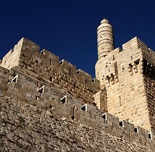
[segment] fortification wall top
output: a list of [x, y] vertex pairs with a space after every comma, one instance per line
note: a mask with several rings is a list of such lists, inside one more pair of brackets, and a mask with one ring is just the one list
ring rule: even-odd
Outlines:
[[[115, 64], [119, 65], [123, 65], [124, 63], [124, 66], [128, 67], [130, 64], [133, 65], [137, 62], [141, 60], [142, 62], [143, 58], [144, 58], [151, 63], [155, 65], [155, 53], [150, 49], [148, 49], [147, 45], [142, 42], [141, 40], [136, 37], [134, 37], [134, 38], [122, 45], [122, 50], [119, 48], [117, 48], [109, 53], [106, 57], [102, 58], [101, 59], [97, 61], [96, 66], [96, 76], [100, 81], [102, 86], [103, 75], [105, 77], [109, 75], [110, 76], [111, 74], [115, 75], [119, 75], [119, 72], [118, 74], [114, 72], [113, 68], [115, 68], [111, 65]], [[117, 69], [114, 70], [117, 71]], [[104, 67], [106, 68], [103, 68]], [[110, 72], [107, 72], [108, 71]]]
[[2, 66], [8, 69], [10, 69], [16, 66], [20, 66], [23, 71], [24, 72], [29, 73], [29, 75], [38, 77], [38, 79], [45, 79], [50, 81], [51, 83], [55, 83], [62, 87], [69, 89], [67, 90], [74, 93], [76, 97], [80, 97], [82, 98], [87, 102], [93, 102], [93, 96], [99, 89], [99, 81], [95, 79], [92, 80], [92, 76], [82, 70], [77, 70], [75, 66], [63, 59], [63, 60], [59, 61], [59, 57], [52, 53], [44, 49], [40, 52], [39, 50], [39, 46], [33, 42], [25, 38], [22, 38], [14, 48], [14, 49], [9, 52], [3, 59], [1, 65]]
[[24, 75], [13, 69], [9, 71], [2, 68], [2, 72], [0, 70], [0, 79], [2, 78], [1, 73], [5, 75], [7, 84], [7, 88], [5, 90], [0, 87], [1, 93], [2, 91], [2, 96], [6, 97], [11, 100], [15, 100], [19, 102], [24, 102], [35, 105], [39, 107], [45, 108], [50, 112], [56, 111], [55, 115], [59, 115], [65, 119], [66, 118], [74, 123], [79, 124], [88, 128], [93, 128], [96, 130], [102, 131], [109, 134], [123, 139], [134, 143], [140, 146], [144, 146], [153, 151], [155, 150], [155, 144], [154, 146], [155, 139], [155, 135], [150, 132], [142, 128], [133, 125], [126, 120], [121, 121], [116, 117], [108, 113], [103, 113], [98, 109], [96, 107], [89, 104], [84, 104], [84, 101], [77, 99], [63, 89], [59, 89], [51, 86], [42, 81], [40, 82], [34, 78], [29, 76]]

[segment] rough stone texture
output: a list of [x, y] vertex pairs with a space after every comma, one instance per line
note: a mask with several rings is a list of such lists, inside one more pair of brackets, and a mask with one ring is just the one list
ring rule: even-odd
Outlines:
[[[81, 70], [76, 70], [75, 66], [64, 60], [59, 62], [59, 57], [46, 50], [39, 52], [39, 46], [26, 38], [22, 38], [17, 44], [2, 60], [0, 68], [0, 151], [65, 151], [104, 151], [111, 152], [115, 151], [151, 152], [155, 152], [155, 108], [154, 87], [155, 83], [154, 74], [155, 57], [154, 52], [136, 37], [123, 45], [123, 50], [119, 49], [111, 50], [110, 43], [103, 38], [106, 48], [102, 50], [105, 55], [100, 57], [96, 65], [96, 75], [97, 79], [93, 79], [89, 74]], [[108, 30], [108, 35], [104, 33], [102, 36], [111, 38]], [[104, 24], [109, 24], [105, 19]], [[108, 27], [102, 26], [103, 30]], [[105, 50], [109, 50], [108, 54]]]
[[109, 23], [107, 19], [103, 19], [101, 22], [101, 23], [97, 30], [97, 34], [98, 50], [98, 59], [99, 59], [106, 56], [106, 55], [114, 49], [113, 30], [112, 26]]
[[[155, 63], [155, 53], [150, 49], [140, 40], [136, 37], [125, 43], [122, 47], [122, 51], [119, 47], [113, 50], [108, 54], [106, 56], [99, 59], [96, 64], [96, 77], [100, 82], [100, 88], [106, 90], [107, 99], [107, 103], [106, 107], [108, 112], [118, 117], [122, 120], [129, 120], [129, 122], [133, 123], [138, 126], [140, 126], [151, 131], [155, 133], [155, 112], [154, 89]], [[98, 100], [96, 100], [96, 103], [102, 103]]]
[[99, 81], [95, 79], [92, 80], [92, 76], [82, 70], [77, 70], [75, 66], [68, 62], [64, 60], [59, 61], [59, 57], [50, 52], [46, 50], [45, 49], [40, 52], [39, 51], [39, 46], [33, 42], [25, 38], [22, 38], [17, 44], [14, 48], [12, 52], [12, 50], [3, 58], [1, 66], [5, 67], [6, 68], [11, 69], [12, 67], [19, 66], [23, 69], [25, 69], [25, 72], [33, 77], [37, 75], [40, 79], [44, 79], [52, 81], [54, 84], [58, 84], [61, 87], [66, 88], [76, 96], [81, 98], [87, 102], [92, 102], [94, 93], [96, 93], [99, 89]]
[[1, 126], [0, 135], [0, 151], [18, 151], [22, 152], [29, 151], [59, 151], [63, 152], [78, 151], [83, 152], [83, 151], [87, 152], [94, 151], [119, 152], [126, 151], [141, 152], [152, 151], [143, 146], [138, 146], [134, 143], [127, 141], [123, 138], [117, 137], [107, 134], [102, 131], [89, 127], [75, 123], [59, 116], [54, 108], [49, 111], [42, 108], [38, 108], [38, 107], [23, 103], [14, 101], [10, 101], [5, 99], [5, 103], [1, 104], [0, 122]]

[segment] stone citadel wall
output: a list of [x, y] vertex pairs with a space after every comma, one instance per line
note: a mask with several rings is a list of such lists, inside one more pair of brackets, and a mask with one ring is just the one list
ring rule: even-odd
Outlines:
[[150, 49], [147, 50], [149, 51], [144, 51], [142, 52], [144, 57], [143, 61], [144, 71], [143, 70], [144, 78], [144, 83], [146, 95], [147, 100], [147, 104], [149, 112], [150, 123], [152, 132], [155, 133], [155, 96], [154, 98], [155, 92], [155, 52], [154, 52]]
[[0, 122], [1, 126], [0, 135], [0, 150], [3, 151], [75, 151], [110, 151], [108, 152], [117, 151], [144, 151], [153, 152], [155, 149], [155, 135], [140, 127], [135, 126], [127, 121], [122, 121], [120, 122], [118, 118], [108, 113], [103, 113], [96, 107], [89, 104], [85, 104], [81, 99], [77, 99], [63, 89], [54, 87], [50, 82], [36, 79], [36, 78], [21, 72], [19, 67], [15, 67], [10, 70], [0, 67], [0, 91], [1, 95], [0, 100]]
[[[77, 151], [105, 151], [134, 151], [155, 151], [155, 120], [154, 87], [155, 81], [154, 77], [155, 69], [155, 53], [136, 37], [123, 45], [123, 49], [118, 48], [109, 52], [106, 56], [99, 58], [96, 67], [96, 75], [97, 79], [93, 79], [89, 74], [81, 70], [77, 70], [75, 66], [65, 60], [59, 61], [59, 57], [45, 50], [39, 51], [39, 46], [26, 38], [22, 38], [18, 43], [2, 60], [0, 68], [0, 90], [1, 96], [0, 100], [1, 118], [1, 133], [2, 140], [0, 140], [2, 147], [2, 151], [9, 151], [17, 148], [20, 152], [23, 147], [28, 151], [40, 150], [45, 151], [49, 148], [56, 151], [73, 151], [75, 147]], [[34, 135], [23, 140], [24, 134], [30, 134], [30, 132]], [[39, 141], [41, 136], [44, 136], [43, 143]], [[51, 144], [46, 144], [51, 140], [55, 141]], [[27, 114], [29, 110], [34, 116]], [[15, 111], [15, 118], [11, 117]], [[82, 136], [78, 131], [82, 129]], [[18, 137], [13, 141], [14, 135]], [[70, 125], [69, 129], [63, 128]], [[19, 110], [16, 113], [14, 108]], [[41, 112], [36, 113], [36, 109]], [[31, 124], [30, 127], [25, 122]], [[31, 137], [32, 142], [28, 142]], [[20, 106], [23, 109], [16, 108]], [[52, 118], [53, 122], [48, 120]], [[74, 139], [78, 140], [77, 144]], [[28, 131], [24, 132], [25, 128]], [[59, 141], [56, 145], [56, 140]], [[57, 132], [55, 135], [53, 131]], [[8, 149], [5, 148], [7, 144]], [[69, 132], [73, 129], [72, 133]], [[51, 123], [52, 129], [50, 128]]]
[[68, 92], [71, 92], [74, 96], [78, 98], [82, 98], [85, 102], [88, 102], [93, 103], [93, 96], [99, 89], [99, 81], [96, 79], [92, 79], [91, 75], [90, 75], [82, 70], [81, 69], [77, 70], [75, 66], [65, 60], [61, 60], [59, 63], [59, 57], [50, 52], [46, 50], [45, 49], [40, 52], [39, 51], [39, 46], [33, 42], [25, 38], [22, 38], [14, 48], [8, 52], [8, 53], [3, 59], [1, 65], [2, 66], [8, 69], [11, 69], [12, 67], [19, 66], [24, 70], [27, 74], [37, 78], [38, 79], [43, 79], [48, 80], [52, 83], [62, 88], [67, 88]]
[[[53, 83], [53, 76], [51, 81], [47, 76], [41, 78], [40, 73], [36, 71], [38, 70], [36, 65], [32, 67], [27, 66], [30, 57], [30, 55], [27, 62], [25, 59], [18, 58], [18, 60], [14, 60], [13, 57], [16, 53], [13, 51], [3, 59], [0, 70], [0, 82], [1, 104], [1, 117], [0, 121], [2, 125], [1, 134], [2, 139], [1, 142], [1, 151], [7, 151], [17, 149], [17, 151], [25, 150], [29, 151], [40, 150], [44, 151], [48, 150], [63, 151], [129, 151], [155, 151], [155, 137], [153, 133], [130, 123], [126, 120], [119, 120], [119, 118], [108, 113], [104, 113], [94, 106], [92, 101], [86, 103], [85, 98], [79, 98], [70, 91], [68, 87], [60, 87], [60, 83]], [[12, 66], [13, 62], [17, 62], [16, 66]], [[97, 80], [91, 84], [96, 86]], [[16, 54], [19, 56], [21, 50]], [[8, 62], [9, 56], [11, 64]], [[97, 92], [96, 90], [93, 95]], [[2, 67], [7, 67], [7, 69]]]

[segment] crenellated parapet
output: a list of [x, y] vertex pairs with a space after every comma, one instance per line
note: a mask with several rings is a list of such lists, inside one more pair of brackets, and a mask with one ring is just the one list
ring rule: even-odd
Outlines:
[[[106, 85], [109, 86], [117, 83], [119, 80], [120, 75], [126, 71], [127, 74], [132, 75], [135, 73], [142, 72], [143, 67], [142, 66], [143, 55], [144, 53], [142, 52], [148, 52], [148, 49], [146, 45], [136, 37], [126, 43], [122, 45], [122, 50], [119, 48], [117, 48], [112, 51], [106, 56], [97, 61], [96, 66], [96, 75], [97, 79], [99, 79], [101, 84], [101, 88]], [[155, 58], [155, 55], [154, 56]]]
[[[125, 141], [133, 143], [141, 147], [145, 147], [146, 149], [154, 151], [155, 147], [154, 143], [155, 141], [155, 135], [154, 133], [144, 129], [129, 122], [129, 120], [122, 120], [115, 116], [109, 113], [101, 111], [96, 107], [88, 103], [85, 103], [82, 99], [78, 99], [73, 96], [63, 89], [56, 88], [49, 83], [41, 80], [40, 81], [33, 77], [24, 74], [17, 71], [17, 68], [13, 68], [10, 70], [4, 69], [6, 68], [1, 68], [0, 73], [0, 79], [4, 78], [7, 83], [7, 89], [0, 88], [1, 93], [1, 97], [0, 102], [1, 104], [6, 102], [6, 99], [14, 103], [16, 102], [20, 104], [20, 103], [24, 102], [23, 104], [33, 105], [37, 106], [36, 109], [39, 107], [47, 110], [47, 114], [51, 115], [51, 117], [59, 115], [62, 119], [72, 122], [73, 124], [80, 125], [86, 128], [90, 129], [94, 129], [105, 134], [108, 134], [115, 137]], [[4, 119], [6, 115], [1, 115], [2, 119]]]
[[66, 89], [74, 94], [74, 96], [79, 97], [83, 99], [88, 102], [93, 102], [93, 96], [99, 89], [99, 81], [96, 79], [92, 79], [91, 75], [90, 75], [82, 70], [77, 70], [75, 66], [63, 59], [63, 60], [59, 61], [59, 57], [52, 53], [44, 49], [40, 52], [39, 50], [39, 46], [33, 42], [25, 38], [22, 38], [18, 43], [3, 59], [1, 65], [2, 66], [8, 69], [10, 69], [14, 67], [19, 66], [23, 72], [28, 74], [34, 77], [34, 76], [38, 79], [44, 79], [49, 81], [49, 82], [58, 86]]
[[[112, 25], [105, 19], [103, 19], [97, 30], [98, 54], [98, 60], [95, 67], [97, 77], [93, 80], [91, 75], [81, 69], [77, 70], [76, 66], [63, 59], [60, 61], [58, 56], [44, 49], [40, 52], [40, 46], [23, 37], [4, 57], [0, 64], [0, 121], [2, 125], [0, 131], [0, 135], [4, 136], [5, 144], [15, 145], [21, 148], [27, 148], [27, 145], [35, 145], [39, 150], [38, 145], [41, 147], [41, 151], [45, 151], [45, 147], [47, 147], [47, 143], [51, 144], [55, 138], [57, 142], [65, 145], [65, 149], [58, 149], [64, 151], [71, 151], [75, 147], [71, 145], [76, 145], [76, 150], [82, 151], [93, 151], [92, 149], [99, 151], [106, 151], [103, 147], [111, 151], [146, 151], [151, 152], [155, 151], [155, 61], [155, 52], [139, 39], [135, 37], [129, 41], [122, 45], [122, 49], [118, 48], [114, 49], [114, 41]], [[27, 132], [24, 136], [16, 131], [20, 129]], [[23, 136], [23, 139], [15, 144], [14, 140], [10, 141], [15, 137], [18, 141]], [[32, 144], [27, 141], [33, 141], [33, 135], [36, 140]], [[111, 144], [110, 148], [106, 146], [108, 142]], [[85, 146], [78, 146], [79, 142]], [[27, 135], [30, 129], [30, 137]], [[69, 150], [68, 146], [69, 144], [72, 148]], [[44, 138], [40, 140], [39, 136]], [[41, 143], [45, 140], [44, 145]], [[35, 128], [39, 127], [39, 131]], [[17, 129], [12, 129], [12, 127]]]

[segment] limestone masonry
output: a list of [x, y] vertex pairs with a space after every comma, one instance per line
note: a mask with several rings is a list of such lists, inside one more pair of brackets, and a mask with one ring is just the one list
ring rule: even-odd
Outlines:
[[0, 152], [12, 152], [16, 151], [23, 152], [34, 152], [46, 151], [51, 152], [55, 151], [64, 152], [131, 152], [155, 152], [155, 53], [149, 48], [142, 41], [135, 37], [123, 45], [122, 49], [118, 48], [114, 48], [114, 43], [113, 28], [107, 20], [103, 19], [97, 30], [98, 52], [98, 60], [95, 67], [96, 74], [96, 78], [92, 79], [92, 76], [82, 70], [77, 70], [75, 66], [65, 60], [59, 61], [59, 57], [45, 49], [40, 51], [39, 46], [30, 40], [23, 38], [5, 55], [0, 64]]

